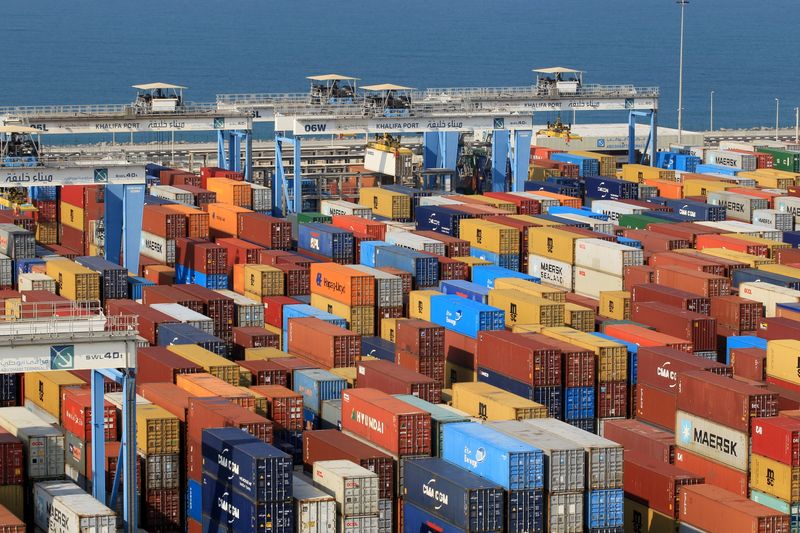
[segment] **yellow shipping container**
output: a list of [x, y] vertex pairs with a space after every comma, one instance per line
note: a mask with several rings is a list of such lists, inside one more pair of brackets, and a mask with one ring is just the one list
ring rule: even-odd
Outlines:
[[[757, 268], [761, 265], [768, 264], [776, 264], [776, 259], [759, 256], [722, 248], [704, 248], [701, 253], [713, 256], [727, 259], [747, 264], [751, 268]], [[671, 252], [684, 253], [691, 253], [697, 251], [690, 249], [676, 249]]]
[[238, 386], [240, 379], [240, 367], [233, 362], [226, 359], [216, 354], [197, 345], [188, 345], [173, 345], [167, 346], [167, 349], [204, 368], [206, 372], [232, 385]]
[[529, 253], [562, 261], [570, 264], [574, 264], [575, 241], [584, 237], [579, 235], [555, 228], [543, 227], [532, 227], [528, 229], [528, 241]]
[[508, 212], [512, 214], [517, 214], [517, 207], [514, 203], [501, 200], [480, 195], [471, 195], [470, 198], [476, 201], [479, 201], [486, 204]]
[[608, 177], [615, 177], [617, 169], [616, 157], [614, 156], [588, 151], [568, 151], [567, 153], [583, 157], [592, 158], [598, 160], [600, 175]]
[[505, 323], [507, 327], [512, 327], [516, 324], [539, 324], [550, 327], [564, 326], [564, 304], [522, 292], [515, 289], [490, 289], [487, 304], [505, 311]]
[[631, 294], [627, 291], [600, 291], [600, 312], [603, 316], [618, 320], [630, 320]]
[[774, 258], [777, 250], [781, 249], [792, 248], [791, 244], [759, 237], [755, 236], [735, 233], [727, 233], [722, 235], [730, 238], [734, 238], [754, 244], [766, 246], [769, 250], [769, 257]]
[[469, 241], [472, 247], [500, 254], [506, 254], [519, 253], [520, 248], [520, 233], [518, 229], [491, 222], [481, 219], [462, 219], [460, 223], [459, 238]]
[[793, 172], [781, 170], [773, 168], [770, 169], [764, 168], [753, 171], [757, 174], [780, 177], [781, 178], [794, 180], [794, 184], [800, 184], [800, 174]]
[[663, 180], [672, 182], [676, 181], [675, 171], [646, 165], [636, 164], [624, 164], [622, 167], [622, 178], [623, 180], [641, 183], [645, 180]]
[[767, 376], [772, 377], [800, 386], [800, 371], [798, 368], [798, 357], [800, 357], [800, 340], [790, 339], [768, 340], [766, 354], [766, 372]]
[[561, 227], [566, 225], [566, 223], [545, 219], [530, 215], [513, 215], [509, 217], [511, 218], [525, 222], [533, 223], [540, 227]]
[[546, 168], [536, 165], [535, 162], [529, 165], [529, 169], [528, 178], [529, 181], [545, 181], [549, 177], [553, 176], [554, 177], [560, 176], [560, 171], [557, 169]]
[[407, 320], [403, 318], [385, 318], [381, 320], [381, 329], [380, 334], [381, 338], [390, 342], [395, 342], [396, 335], [397, 323], [402, 320]]
[[800, 268], [797, 268], [785, 265], [773, 264], [762, 264], [758, 266], [758, 269], [766, 272], [770, 272], [783, 275], [800, 279]]
[[679, 523], [672, 517], [663, 514], [653, 510], [646, 505], [625, 497], [624, 502], [624, 531], [638, 533], [678, 533]]
[[682, 181], [684, 194], [685, 197], [706, 195], [710, 192], [719, 191], [723, 191], [736, 185], [720, 181], [700, 179], [687, 179], [689, 180]]
[[541, 333], [545, 326], [538, 324], [517, 324], [512, 327], [512, 333]]
[[627, 349], [624, 345], [567, 327], [546, 328], [541, 332], [545, 335], [583, 348], [592, 350], [598, 357], [598, 382], [625, 381], [627, 378]]
[[56, 281], [57, 285], [58, 294], [66, 298], [74, 301], [83, 300], [100, 300], [100, 274], [67, 259], [47, 260], [45, 273]]
[[476, 374], [475, 370], [464, 367], [448, 361], [445, 367], [445, 388], [452, 388], [453, 384], [458, 383], [471, 383], [476, 381]]
[[192, 396], [203, 397], [220, 397], [228, 399], [244, 408], [253, 409], [253, 403], [252, 396], [248, 393], [242, 393], [243, 389], [238, 385], [233, 385], [207, 373], [193, 373], [191, 374], [180, 374], [176, 376], [176, 386], [184, 390]]
[[750, 487], [776, 497], [787, 502], [795, 502], [800, 500], [800, 467], [793, 467], [763, 456], [751, 453], [750, 460]]
[[377, 187], [362, 187], [359, 191], [359, 204], [371, 208], [374, 214], [394, 220], [409, 220], [411, 217], [411, 197], [404, 194]]
[[454, 383], [452, 389], [452, 406], [465, 412], [472, 416], [491, 421], [508, 420], [521, 420], [535, 418], [548, 418], [548, 412], [545, 406], [503, 390], [489, 384], [481, 382], [474, 382], [470, 383]]
[[25, 399], [30, 401], [49, 413], [57, 419], [61, 421], [61, 402], [63, 389], [69, 387], [78, 387], [86, 385], [85, 381], [67, 371], [50, 371], [46, 372], [30, 372], [24, 373], [24, 391]]
[[767, 170], [768, 169], [758, 169], [758, 170], [749, 172], [738, 172], [737, 177], [752, 179], [755, 181], [758, 186], [765, 188], [773, 188], [786, 189], [789, 187], [794, 185], [796, 181], [793, 177], [787, 177], [765, 173], [759, 172], [759, 170]]
[[346, 380], [350, 387], [356, 387], [357, 371], [357, 367], [341, 367], [339, 368], [334, 368], [330, 369], [330, 372], [339, 377]]
[[531, 295], [550, 300], [554, 302], [565, 303], [567, 291], [563, 289], [541, 284], [518, 278], [496, 278], [494, 281], [494, 289], [511, 289], [521, 291]]
[[273, 347], [260, 347], [256, 348], [245, 348], [245, 361], [256, 360], [267, 360], [279, 358], [283, 358], [296, 357], [288, 353]]
[[[260, 296], [277, 296], [285, 294], [284, 284], [285, 274], [283, 271], [272, 266], [256, 264], [246, 264], [244, 267], [244, 287], [245, 291]], [[260, 299], [255, 300], [260, 302]]]
[[252, 372], [246, 369], [240, 367], [240, 373], [239, 386], [244, 387], [250, 387], [253, 383], [253, 377]]
[[84, 210], [80, 207], [69, 204], [65, 202], [61, 202], [60, 207], [60, 223], [66, 226], [80, 231], [85, 232], [86, 228], [84, 226], [85, 217]]
[[595, 310], [567, 302], [569, 303], [565, 303], [565, 325], [582, 332], [591, 332], [595, 331]]
[[430, 298], [444, 295], [441, 292], [433, 290], [414, 290], [409, 293], [408, 313], [409, 317], [423, 320], [430, 321]]
[[268, 399], [265, 397], [247, 388], [250, 384], [248, 382], [247, 386], [242, 386], [238, 388], [242, 391], [242, 394], [253, 398], [254, 404], [254, 412], [257, 414], [267, 418], [268, 406]]
[[180, 438], [179, 419], [165, 409], [153, 404], [137, 405], [136, 411], [137, 431], [136, 445], [138, 450], [147, 455], [154, 454], [171, 454], [180, 452]]
[[355, 333], [371, 336], [375, 334], [375, 306], [349, 306], [345, 304], [320, 295], [312, 293], [311, 296], [310, 305], [316, 308], [346, 319], [349, 324], [349, 329]]

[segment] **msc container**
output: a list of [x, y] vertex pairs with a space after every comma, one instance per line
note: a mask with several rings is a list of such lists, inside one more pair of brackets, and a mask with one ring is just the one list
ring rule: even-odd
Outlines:
[[789, 531], [791, 518], [787, 515], [751, 501], [746, 498], [708, 484], [702, 484], [684, 487], [681, 491], [680, 498], [680, 521], [691, 526], [697, 530], [712, 531], [718, 530], [734, 533], [745, 533], [755, 531]]
[[203, 531], [244, 531], [252, 533], [294, 533], [293, 504], [292, 500], [261, 502], [256, 502], [245, 497], [238, 492], [229, 490], [229, 485], [218, 481], [207, 475], [203, 475]]
[[519, 253], [520, 240], [520, 233], [518, 229], [512, 228], [491, 222], [486, 221], [479, 219], [466, 219], [461, 221], [459, 237], [470, 242], [472, 247], [477, 248], [498, 254], [515, 254]]
[[548, 410], [546, 406], [532, 401], [489, 384], [480, 382], [472, 383], [454, 383], [452, 387], [452, 405], [472, 416], [487, 420], [520, 420], [532, 418], [544, 418], [548, 416]]
[[312, 359], [328, 368], [351, 367], [361, 354], [361, 337], [357, 334], [314, 317], [307, 318], [295, 318], [288, 320], [288, 326], [285, 331], [288, 341], [288, 352]]
[[202, 439], [203, 471], [217, 480], [222, 480], [247, 497], [255, 501], [281, 501], [292, 497], [292, 460], [289, 455], [237, 428], [217, 428], [203, 430]]
[[631, 319], [637, 322], [655, 327], [657, 331], [690, 341], [695, 351], [715, 351], [717, 342], [716, 331], [716, 320], [699, 314], [654, 302], [634, 302], [631, 306]]
[[414, 282], [417, 288], [432, 287], [438, 285], [438, 261], [436, 257], [420, 252], [403, 248], [398, 246], [381, 246], [376, 248], [374, 253], [375, 265], [369, 265], [377, 268], [386, 267], [393, 267], [409, 273], [413, 276]]
[[368, 440], [396, 455], [431, 455], [431, 421], [430, 414], [382, 392], [372, 389], [354, 389], [342, 392], [341, 404], [342, 414], [342, 428]]
[[310, 479], [303, 476], [294, 475], [292, 481], [293, 500], [295, 504], [295, 524], [297, 533], [336, 533], [337, 524], [335, 499], [325, 492], [314, 487]]
[[46, 420], [24, 407], [5, 407], [0, 409], [0, 426], [22, 442], [25, 455], [25, 473], [28, 480], [40, 479], [56, 478], [64, 475], [65, 463], [65, 439], [63, 431], [53, 426]]
[[404, 499], [467, 531], [502, 531], [505, 525], [504, 498], [505, 494], [502, 487], [481, 478], [443, 460], [433, 458], [408, 461], [405, 466], [404, 479]]
[[382, 188], [374, 187], [362, 187], [359, 191], [359, 204], [368, 207], [372, 209], [373, 214], [393, 220], [406, 221], [411, 219], [412, 213], [412, 198], [408, 195]]
[[351, 517], [378, 514], [378, 476], [373, 472], [359, 465], [347, 460], [328, 460], [313, 462], [313, 481], [316, 486], [325, 490], [336, 498], [338, 513], [344, 517]]
[[116, 533], [117, 523], [116, 513], [88, 494], [73, 483], [57, 481], [35, 483], [33, 493], [33, 521], [38, 528], [45, 531], [56, 531], [66, 533], [75, 533], [89, 531], [100, 533]]
[[431, 299], [431, 321], [450, 330], [475, 338], [479, 331], [505, 329], [505, 314], [502, 310], [455, 296], [444, 295]]
[[595, 239], [580, 239], [575, 242], [575, 265], [588, 268], [622, 277], [624, 266], [639, 266], [644, 264], [644, 255], [642, 250], [612, 242]]
[[540, 324], [547, 327], [555, 327], [564, 325], [564, 304], [512, 289], [491, 289], [489, 293], [489, 305], [504, 311], [506, 325], [511, 327], [517, 324]]

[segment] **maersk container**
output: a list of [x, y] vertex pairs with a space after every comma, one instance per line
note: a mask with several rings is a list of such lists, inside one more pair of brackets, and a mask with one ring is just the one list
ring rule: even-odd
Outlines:
[[702, 164], [702, 159], [698, 156], [687, 154], [671, 152], [657, 152], [656, 157], [656, 166], [660, 168], [690, 172], [696, 172], [697, 165]]
[[431, 321], [450, 330], [477, 339], [478, 332], [488, 330], [501, 330], [505, 328], [505, 314], [502, 310], [483, 304], [455, 296], [445, 295], [430, 299], [430, 315]]
[[361, 241], [359, 245], [360, 247], [360, 260], [361, 264], [371, 267], [376, 267], [376, 250], [380, 247], [389, 247], [394, 246], [389, 243], [382, 241]]
[[795, 220], [793, 214], [775, 209], [757, 209], [753, 211], [752, 220], [753, 224], [767, 227], [784, 232], [792, 232], [795, 227]]
[[304, 407], [310, 409], [316, 413], [320, 413], [322, 402], [326, 400], [340, 399], [341, 391], [347, 387], [346, 381], [342, 378], [322, 369], [305, 369], [295, 371], [293, 375], [293, 390], [303, 395], [303, 403]]
[[456, 526], [434, 515], [428, 511], [407, 501], [403, 502], [403, 533], [467, 533], [467, 530]]
[[306, 304], [283, 305], [283, 324], [282, 331], [285, 333], [282, 335], [283, 351], [288, 351], [288, 320], [292, 318], [297, 318], [314, 317], [324, 321], [343, 328], [347, 329], [347, 321], [346, 319], [316, 308]]
[[563, 417], [564, 421], [595, 418], [595, 387], [569, 387], [564, 389], [564, 406]]
[[746, 222], [751, 222], [754, 210], [765, 209], [769, 207], [767, 199], [753, 197], [725, 191], [709, 191], [707, 198], [708, 203], [723, 206], [726, 210], [726, 219], [740, 220]]
[[251, 500], [262, 502], [291, 499], [293, 462], [289, 455], [237, 428], [224, 428], [204, 429], [202, 435], [203, 471], [221, 483], [227, 484]]
[[539, 279], [531, 275], [496, 266], [484, 265], [476, 266], [471, 269], [472, 273], [472, 282], [490, 289], [494, 288], [494, 280], [500, 278], [517, 278], [527, 280], [535, 283], [539, 283]]
[[591, 202], [591, 208], [592, 212], [604, 215], [612, 222], [616, 222], [621, 214], [641, 214], [651, 210], [645, 207], [637, 206], [628, 204], [614, 200], [595, 200]]
[[74, 483], [59, 481], [37, 482], [33, 489], [33, 522], [38, 529], [51, 532], [68, 533], [90, 532], [95, 533], [116, 533], [117, 523], [116, 513], [102, 503], [85, 492]]
[[415, 208], [415, 219], [417, 223], [417, 229], [422, 230], [433, 231], [458, 238], [460, 221], [465, 218], [471, 218], [471, 216], [463, 212], [452, 209], [444, 205], [420, 205]]
[[659, 198], [667, 206], [672, 208], [674, 213], [694, 219], [706, 221], [720, 221], [726, 219], [726, 211], [724, 206], [684, 199], [679, 199]]
[[[571, 292], [573, 286], [573, 265], [569, 263], [542, 256], [534, 255], [529, 255], [529, 274], [544, 283], [564, 288]], [[474, 274], [475, 268], [472, 269]]]
[[396, 246], [387, 246], [385, 247], [378, 247], [375, 251], [375, 267], [392, 267], [412, 274], [416, 287], [432, 287], [438, 285], [438, 261], [436, 257], [420, 252]]
[[395, 395], [395, 397], [413, 406], [428, 412], [431, 414], [432, 431], [432, 450], [434, 450], [434, 455], [438, 457], [442, 457], [443, 432], [445, 426], [452, 423], [467, 422], [471, 419], [467, 414], [459, 414], [446, 408], [439, 404], [434, 404], [413, 395]]
[[734, 270], [732, 274], [732, 286], [737, 289], [741, 283], [754, 282], [758, 281], [796, 290], [800, 290], [800, 278], [793, 277], [759, 269], [745, 268]]
[[386, 235], [385, 241], [395, 245], [414, 250], [426, 252], [441, 256], [445, 255], [445, 243], [430, 238], [407, 232], [390, 231]]
[[203, 331], [189, 324], [183, 323], [165, 323], [158, 325], [157, 334], [158, 346], [165, 346], [185, 344], [190, 345], [197, 345], [220, 356], [230, 358], [229, 344], [220, 338]]
[[354, 256], [354, 243], [353, 232], [327, 224], [311, 223], [299, 224], [297, 244], [298, 250], [305, 250], [336, 260], [345, 260], [351, 264]]
[[379, 359], [388, 361], [395, 362], [395, 345], [394, 343], [376, 336], [362, 336], [362, 356], [368, 356], [375, 357]]
[[[294, 513], [292, 500], [263, 502], [255, 502], [246, 497], [236, 490], [231, 490], [230, 485], [219, 481], [208, 475], [203, 475], [203, 489], [204, 531], [218, 531], [224, 528], [229, 531], [252, 533], [294, 533]], [[206, 519], [210, 522], [207, 528]]]
[[322, 214], [330, 216], [344, 215], [359, 216], [360, 218], [371, 219], [373, 218], [373, 214], [371, 208], [360, 205], [352, 202], [341, 200], [322, 200], [320, 206], [320, 210]]
[[471, 532], [479, 532], [502, 531], [505, 525], [505, 492], [502, 487], [443, 460], [436, 458], [411, 460], [405, 463], [403, 484], [405, 500], [422, 508], [436, 516]]
[[600, 173], [600, 164], [598, 159], [572, 154], [561, 152], [551, 153], [550, 157], [552, 160], [557, 161], [574, 164], [579, 167], [579, 176], [583, 177], [588, 176], [598, 176]]
[[755, 171], [757, 166], [756, 155], [724, 150], [707, 150], [704, 155], [706, 164], [727, 167], [736, 168], [742, 171]]
[[26, 476], [29, 480], [63, 477], [65, 470], [65, 437], [63, 431], [53, 426], [46, 420], [24, 407], [5, 407], [0, 409], [0, 426], [14, 436], [22, 441], [26, 464], [25, 470]]
[[336, 533], [337, 524], [336, 507], [335, 499], [325, 492], [313, 486], [310, 479], [296, 474], [293, 478], [293, 498], [295, 505], [295, 520], [297, 533]]
[[582, 447], [572, 441], [518, 421], [499, 421], [497, 422], [485, 422], [486, 426], [542, 450], [544, 457], [544, 477], [545, 489], [550, 493], [583, 491], [586, 485], [586, 461], [585, 452]]
[[471, 245], [470, 252], [471, 257], [474, 257], [488, 261], [497, 266], [515, 271], [519, 271], [519, 265], [520, 261], [519, 254], [514, 253], [504, 254], [500, 254], [472, 246]]
[[499, 484], [508, 490], [540, 489], [544, 487], [544, 466], [542, 450], [480, 424], [472, 422], [447, 424], [443, 429], [443, 437], [442, 458], [463, 469]]
[[489, 289], [484, 286], [464, 280], [448, 280], [440, 282], [439, 291], [447, 295], [453, 295], [472, 300], [481, 303], [486, 304], [488, 300]]
[[604, 200], [634, 199], [638, 199], [638, 183], [631, 182], [609, 177], [603, 177], [594, 175], [585, 177], [586, 189], [586, 197]]
[[612, 528], [618, 528], [623, 526], [624, 514], [624, 490], [620, 488], [618, 489], [609, 489], [588, 491], [585, 496], [585, 502], [586, 508], [585, 513], [586, 525], [589, 530], [606, 530]]

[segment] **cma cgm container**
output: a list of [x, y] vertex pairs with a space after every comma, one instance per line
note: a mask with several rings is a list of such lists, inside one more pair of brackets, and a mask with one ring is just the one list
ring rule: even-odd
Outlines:
[[203, 475], [202, 483], [203, 503], [203, 531], [245, 531], [255, 533], [294, 533], [293, 504], [291, 500], [262, 502], [257, 502], [245, 497], [236, 491], [231, 491], [226, 483], [219, 482], [209, 475]]
[[505, 329], [505, 315], [502, 310], [455, 296], [442, 295], [431, 299], [431, 321], [448, 329], [471, 337], [476, 338], [479, 331]]

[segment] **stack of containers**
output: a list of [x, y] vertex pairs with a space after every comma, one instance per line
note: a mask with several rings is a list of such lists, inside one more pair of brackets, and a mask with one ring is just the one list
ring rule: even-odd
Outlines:
[[343, 328], [314, 317], [294, 318], [288, 319], [287, 329], [285, 333], [287, 341], [287, 351], [325, 368], [332, 368], [353, 367], [361, 354], [361, 336]]
[[347, 382], [342, 378], [328, 371], [321, 369], [305, 369], [295, 371], [293, 378], [293, 390], [302, 395], [304, 413], [305, 429], [318, 429], [320, 424], [322, 402], [340, 399], [342, 391], [347, 387]]
[[346, 319], [352, 331], [359, 334], [372, 335], [375, 330], [375, 321], [376, 283], [375, 278], [367, 273], [333, 263], [313, 263], [311, 267], [311, 276], [313, 280], [311, 292], [311, 305]]
[[341, 264], [351, 264], [355, 262], [355, 245], [352, 231], [326, 224], [316, 223], [301, 223], [298, 228], [297, 247], [298, 251], [312, 258], [323, 261], [331, 261]]
[[234, 289], [237, 293], [242, 294], [254, 302], [262, 302], [264, 297], [275, 296], [282, 296], [285, 292], [285, 275], [281, 270], [271, 265], [253, 264], [239, 264], [234, 266], [233, 271], [233, 285]]
[[362, 187], [359, 191], [359, 204], [368, 207], [372, 210], [373, 215], [391, 220], [402, 221], [409, 221], [412, 217], [412, 198], [402, 193], [376, 187]]
[[401, 277], [364, 265], [348, 265], [348, 267], [373, 277], [375, 281], [375, 302], [374, 325], [373, 331], [369, 333], [364, 333], [367, 335], [374, 335], [379, 333], [381, 329], [381, 324], [384, 319], [391, 319], [403, 317], [403, 283]]
[[168, 265], [174, 265], [175, 259], [175, 239], [187, 237], [187, 221], [186, 216], [161, 206], [153, 205], [145, 205], [143, 213], [140, 253], [143, 257], [153, 259]]
[[[33, 483], [39, 480], [59, 478], [64, 475], [64, 461], [59, 465], [58, 457], [63, 456], [65, 443], [63, 433], [52, 427], [35, 414], [21, 407], [2, 407], [0, 411], [0, 450], [3, 458], [2, 476], [0, 478], [0, 503], [18, 518], [24, 520], [26, 515], [24, 503], [26, 493], [31, 486], [26, 483]], [[40, 459], [46, 453], [52, 454], [55, 459], [52, 463], [42, 463]], [[43, 444], [43, 454], [37, 451]]]
[[452, 384], [452, 405], [459, 410], [467, 413], [471, 416], [487, 420], [519, 420], [531, 418], [544, 418], [548, 416], [548, 410], [545, 406], [484, 382], [476, 382], [470, 383], [462, 382]]
[[175, 277], [176, 283], [184, 284], [191, 283], [211, 289], [227, 289], [229, 282], [227, 273], [228, 269], [227, 248], [220, 245], [191, 238], [180, 238], [175, 241], [176, 250]]
[[441, 402], [441, 384], [429, 377], [412, 370], [400, 367], [389, 361], [377, 360], [369, 360], [358, 363], [356, 368], [357, 372], [356, 378], [357, 386], [362, 387], [374, 388], [390, 394], [411, 394], [435, 404]]
[[500, 224], [479, 219], [467, 219], [461, 221], [459, 237], [471, 243], [470, 252], [472, 256], [488, 260], [496, 265], [513, 270], [519, 270], [520, 264], [519, 252], [520, 248], [520, 230]]
[[136, 445], [138, 453], [142, 459], [142, 527], [156, 529], [179, 527], [182, 514], [182, 493], [180, 464], [181, 438], [179, 420], [176, 416], [156, 404], [137, 405], [136, 413], [137, 425]]
[[398, 321], [396, 325], [394, 362], [398, 365], [433, 379], [440, 390], [444, 386], [445, 376], [445, 330], [441, 326], [422, 320], [411, 319]]
[[89, 185], [85, 186], [65, 186], [60, 188], [60, 210], [59, 241], [61, 245], [77, 252], [81, 255], [97, 255], [93, 246], [99, 245], [96, 233], [103, 233], [93, 231], [100, 227], [104, 216], [104, 186], [96, 185]]
[[579, 239], [575, 244], [574, 292], [578, 294], [595, 298], [599, 298], [601, 291], [619, 291], [623, 289], [623, 276], [625, 267], [640, 266], [644, 264], [644, 253], [641, 249], [597, 239]]
[[391, 533], [391, 518], [382, 521], [379, 512], [379, 486], [378, 475], [365, 468], [347, 460], [330, 460], [328, 461], [318, 461], [313, 464], [313, 481], [315, 486], [332, 495], [336, 499], [338, 531], [373, 531], [377, 533]]

